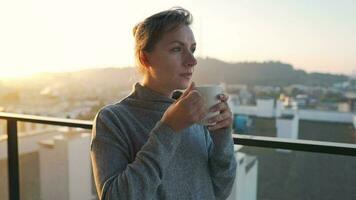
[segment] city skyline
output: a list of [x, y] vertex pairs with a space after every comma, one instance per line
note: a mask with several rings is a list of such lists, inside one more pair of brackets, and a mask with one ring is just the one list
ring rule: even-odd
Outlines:
[[213, 57], [227, 62], [262, 61], [275, 60], [291, 64], [297, 69], [302, 69], [308, 72], [320, 72], [350, 75], [356, 71], [356, 45], [356, 40], [354, 36], [356, 32], [356, 24], [352, 22], [356, 15], [356, 3], [350, 0], [334, 1], [306, 1], [285, 1], [279, 0], [266, 2], [261, 0], [246, 1], [242, 0], [238, 1], [225, 0], [218, 3], [213, 1], [166, 1], [160, 0], [147, 2], [131, 1], [124, 5], [116, 1], [98, 2], [89, 2], [80, 0], [53, 2], [41, 0], [20, 3], [15, 0], [10, 2], [0, 1], [0, 23], [3, 24], [0, 36], [0, 54], [2, 58], [0, 62], [0, 78], [33, 74], [39, 72], [59, 72], [111, 66], [134, 66], [132, 28], [135, 24], [151, 14], [179, 5], [192, 12], [194, 19], [192, 27], [197, 43], [197, 57]]

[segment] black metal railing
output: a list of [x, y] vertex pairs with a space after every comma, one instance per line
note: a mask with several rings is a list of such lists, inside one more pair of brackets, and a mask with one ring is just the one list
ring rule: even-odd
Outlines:
[[[19, 175], [19, 164], [18, 141], [17, 122], [27, 122], [61, 126], [81, 128], [88, 129], [92, 129], [92, 121], [65, 119], [57, 118], [18, 114], [0, 112], [0, 119], [3, 119], [7, 121], [7, 136], [8, 152], [7, 150], [8, 158], [9, 182], [9, 196], [10, 200], [20, 200]], [[235, 144], [249, 146], [291, 150], [311, 152], [332, 154], [350, 156], [356, 157], [356, 145], [343, 143], [325, 142], [306, 140], [301, 140], [285, 139], [270, 137], [239, 135], [234, 134], [233, 138]]]

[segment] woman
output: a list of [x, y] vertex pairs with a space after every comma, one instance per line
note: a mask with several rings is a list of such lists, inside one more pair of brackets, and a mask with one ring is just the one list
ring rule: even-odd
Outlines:
[[[204, 102], [191, 81], [192, 73], [197, 62], [193, 54], [196, 47], [194, 36], [189, 26], [192, 20], [190, 13], [182, 8], [177, 8], [158, 13], [146, 19], [135, 27], [133, 32], [136, 44], [135, 52], [137, 61], [144, 78], [142, 83], [136, 83], [133, 92], [118, 103], [107, 106], [100, 110], [95, 120], [91, 146], [91, 156], [94, 175], [97, 191], [100, 199], [202, 199], [225, 199], [230, 195], [236, 172], [236, 163], [233, 153], [233, 142], [231, 134], [231, 112], [226, 102], [228, 96], [220, 95], [221, 102], [210, 109], [214, 111], [220, 111], [219, 116], [211, 118], [211, 122], [217, 124], [209, 128], [196, 124], [208, 113], [203, 108]], [[176, 100], [172, 98], [173, 92], [178, 89], [186, 89], [184, 93]]]

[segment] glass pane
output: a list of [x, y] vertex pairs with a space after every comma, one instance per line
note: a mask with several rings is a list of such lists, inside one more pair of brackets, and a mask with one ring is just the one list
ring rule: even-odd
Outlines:
[[20, 193], [21, 199], [63, 200], [70, 199], [95, 199], [95, 193], [91, 169], [89, 153], [90, 134], [90, 130], [45, 125], [41, 124], [19, 122], [18, 126], [19, 130], [20, 177]]
[[8, 169], [7, 150], [7, 133], [6, 131], [7, 129], [5, 120], [0, 120], [0, 180], [3, 180], [1, 181], [0, 182], [0, 200], [7, 200], [8, 198]]
[[239, 164], [237, 171], [237, 177], [235, 184], [235, 192], [230, 199], [237, 199], [250, 200], [254, 199], [265, 200], [269, 199], [274, 200], [280, 200], [321, 199], [325, 200], [342, 199], [356, 199], [356, 187], [354, 183], [356, 179], [356, 175], [355, 171], [356, 165], [356, 158], [349, 156], [344, 156], [296, 151], [279, 150], [266, 148], [259, 148], [235, 145], [236, 151], [235, 155]]
[[269, 118], [235, 114], [234, 119], [234, 129], [235, 133], [240, 134], [274, 137], [297, 139], [324, 141], [346, 143], [356, 143], [356, 131], [352, 123], [323, 122], [310, 120], [304, 120], [289, 118]]

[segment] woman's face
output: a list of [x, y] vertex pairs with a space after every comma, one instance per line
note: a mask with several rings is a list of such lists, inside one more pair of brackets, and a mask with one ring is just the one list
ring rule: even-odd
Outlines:
[[168, 32], [164, 34], [160, 41], [157, 42], [151, 52], [146, 53], [147, 60], [149, 66], [145, 76], [147, 76], [163, 89], [167, 90], [172, 91], [176, 89], [184, 89], [188, 87], [190, 83], [194, 70], [194, 66], [197, 64], [197, 60], [195, 58], [193, 54], [196, 48], [196, 44], [193, 33], [189, 26], [182, 25], [172, 31]]

